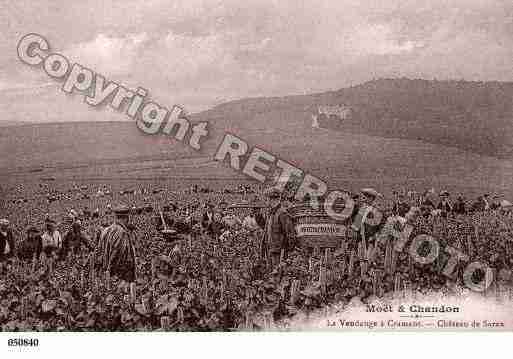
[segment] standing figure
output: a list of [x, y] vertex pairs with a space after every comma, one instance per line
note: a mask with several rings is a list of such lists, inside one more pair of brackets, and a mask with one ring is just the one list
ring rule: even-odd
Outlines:
[[272, 189], [266, 194], [270, 201], [270, 209], [266, 220], [265, 231], [261, 251], [262, 255], [270, 260], [273, 267], [275, 267], [279, 262], [282, 250], [284, 254], [284, 258], [287, 258], [288, 253], [293, 247], [294, 232], [292, 219], [285, 208], [282, 203], [281, 192], [276, 189]]
[[43, 249], [42, 240], [41, 236], [38, 230], [35, 226], [30, 226], [27, 230], [27, 238], [22, 241], [19, 246], [17, 253], [18, 259], [30, 261], [35, 257], [39, 259]]
[[0, 219], [0, 261], [15, 254], [15, 244], [14, 237], [12, 231], [9, 227], [10, 222], [6, 219]]
[[48, 256], [54, 255], [62, 249], [62, 238], [60, 232], [57, 230], [55, 221], [49, 218], [47, 218], [45, 222], [46, 226], [45, 230], [42, 236], [42, 244], [44, 253]]
[[408, 212], [410, 209], [410, 205], [406, 199], [404, 193], [399, 193], [394, 191], [394, 203], [392, 211], [394, 215], [401, 216], [399, 217], [404, 217]]
[[441, 211], [441, 216], [447, 219], [448, 215], [448, 214], [452, 212], [452, 205], [450, 201], [450, 195], [448, 191], [441, 191], [440, 196], [440, 201], [437, 207], [437, 209]]
[[97, 248], [97, 253], [103, 271], [108, 271], [110, 274], [128, 282], [134, 282], [136, 278], [136, 264], [135, 241], [135, 233], [130, 229], [129, 222], [130, 220], [128, 207], [122, 206], [113, 210], [117, 220], [111, 225], [102, 231]]
[[372, 188], [362, 188], [358, 197], [355, 203], [351, 217], [350, 235], [353, 239], [353, 245], [357, 245], [364, 239], [364, 246], [366, 249], [368, 243], [379, 231], [386, 222], [385, 216], [374, 217], [380, 212], [377, 207], [377, 199], [382, 198], [382, 194]]
[[206, 211], [203, 213], [202, 218], [201, 224], [207, 233], [208, 234], [212, 236], [214, 227], [215, 217], [214, 206], [212, 203], [208, 202], [206, 205]]
[[93, 249], [89, 238], [82, 229], [81, 222], [77, 220], [73, 222], [70, 230], [65, 234], [63, 242], [62, 251], [62, 256], [65, 257], [71, 252], [73, 253], [77, 253], [81, 250], [82, 246], [86, 247], [87, 249], [92, 250]]
[[460, 195], [457, 199], [453, 207], [453, 212], [456, 214], [461, 215], [465, 215], [466, 213], [466, 206], [464, 198]]
[[435, 208], [435, 206], [433, 202], [430, 197], [433, 193], [433, 191], [425, 191], [422, 196], [419, 202], [422, 215], [426, 218], [430, 217], [432, 212]]

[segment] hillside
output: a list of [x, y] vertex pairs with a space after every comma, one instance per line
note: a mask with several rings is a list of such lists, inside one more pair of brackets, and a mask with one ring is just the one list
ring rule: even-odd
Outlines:
[[[256, 145], [299, 167], [324, 179], [333, 187], [355, 190], [363, 186], [374, 186], [384, 191], [404, 185], [420, 189], [435, 187], [475, 194], [485, 191], [510, 192], [509, 183], [505, 178], [510, 178], [513, 172], [510, 162], [457, 149], [414, 140], [395, 139], [314, 129], [307, 126], [291, 128], [266, 128], [236, 129], [232, 131], [252, 145]], [[36, 180], [52, 177], [60, 179], [87, 180], [170, 179], [182, 178], [213, 179], [230, 179], [243, 178], [240, 174], [212, 160], [224, 130], [215, 126], [201, 153], [194, 152], [186, 146], [163, 136], [150, 136], [142, 134], [131, 122], [99, 123], [83, 123], [48, 124], [7, 127], [2, 130], [0, 140], [0, 151], [5, 154], [0, 160], [0, 182]], [[290, 114], [286, 112], [279, 123], [284, 122]], [[255, 124], [259, 123], [257, 116]]]
[[[117, 179], [132, 178], [242, 178], [239, 174], [211, 160], [225, 132], [233, 133], [249, 142], [328, 181], [330, 185], [353, 189], [367, 184], [385, 190], [404, 185], [420, 189], [434, 186], [470, 193], [489, 191], [511, 192], [510, 179], [513, 175], [511, 144], [512, 132], [510, 122], [512, 85], [499, 83], [439, 82], [416, 80], [378, 80], [339, 91], [312, 95], [250, 99], [230, 102], [193, 116], [194, 121], [205, 120], [210, 122], [210, 135], [201, 152], [195, 152], [186, 145], [163, 135], [148, 136], [139, 131], [132, 121], [108, 122], [69, 122], [3, 127], [0, 134], [0, 181], [36, 179], [45, 177]], [[351, 106], [355, 116], [330, 129], [311, 128], [312, 114], [321, 104], [345, 104]], [[101, 111], [90, 111], [90, 115], [103, 119], [106, 115]]]
[[358, 133], [389, 138], [413, 139], [460, 148], [481, 154], [509, 158], [513, 157], [513, 83], [487, 82], [408, 80], [404, 79], [383, 79], [368, 82], [360, 85], [336, 91], [310, 95], [292, 96], [276, 98], [258, 98], [235, 101], [223, 104], [203, 113], [199, 117], [228, 123], [235, 126], [254, 126], [255, 116], [266, 122], [264, 126], [276, 126], [271, 121], [273, 112], [288, 112], [309, 115], [317, 111], [317, 106], [343, 104], [349, 106], [353, 113], [352, 118], [332, 126], [332, 129], [348, 133]]

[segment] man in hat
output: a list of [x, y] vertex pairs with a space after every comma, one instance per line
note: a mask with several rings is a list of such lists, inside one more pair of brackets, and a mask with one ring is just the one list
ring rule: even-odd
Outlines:
[[90, 239], [82, 230], [82, 226], [80, 220], [75, 220], [72, 224], [71, 228], [64, 236], [62, 249], [61, 256], [66, 257], [69, 252], [78, 253], [83, 246], [90, 250], [94, 249], [90, 243]]
[[45, 219], [45, 230], [42, 236], [42, 242], [43, 250], [47, 256], [53, 255], [62, 249], [62, 238], [60, 233], [56, 227], [56, 222], [50, 218]]
[[203, 228], [206, 230], [207, 234], [212, 235], [214, 234], [214, 224], [215, 220], [214, 205], [210, 202], [209, 201], [206, 205], [206, 210], [203, 214], [201, 223]]
[[364, 188], [360, 190], [360, 195], [357, 202], [355, 200], [355, 204], [351, 218], [353, 223], [350, 227], [351, 231], [350, 236], [357, 241], [355, 242], [360, 242], [363, 238], [362, 234], [364, 234], [366, 242], [368, 240], [376, 234], [384, 223], [386, 219], [383, 215], [379, 218], [379, 223], [374, 223], [375, 221], [374, 216], [376, 212], [380, 212], [375, 207], [375, 202], [377, 198], [382, 196], [379, 192], [372, 188]]
[[134, 282], [136, 277], [136, 256], [134, 244], [135, 240], [135, 235], [129, 225], [129, 208], [124, 205], [113, 210], [117, 220], [111, 225], [102, 231], [97, 248], [97, 254], [100, 258], [100, 263], [103, 271], [108, 271], [110, 274], [128, 282]]
[[407, 214], [410, 209], [410, 206], [406, 199], [406, 197], [403, 192], [400, 193], [396, 191], [394, 191], [394, 205], [392, 210], [393, 214], [398, 216], [403, 217]]
[[270, 260], [273, 267], [275, 267], [279, 262], [282, 250], [284, 254], [284, 258], [287, 258], [288, 252], [294, 248], [294, 232], [292, 220], [286, 209], [282, 204], [282, 194], [279, 190], [272, 188], [266, 194], [269, 200], [270, 209], [267, 217], [261, 251], [262, 256], [266, 257]]
[[0, 219], [0, 261], [10, 256], [14, 255], [15, 251], [15, 245], [14, 236], [11, 229], [9, 227], [10, 222], [6, 219]]
[[466, 206], [464, 198], [460, 195], [457, 199], [453, 207], [453, 212], [458, 215], [465, 215], [466, 213]]
[[43, 249], [41, 236], [38, 230], [35, 226], [30, 226], [27, 230], [27, 238], [21, 242], [17, 251], [17, 255], [19, 259], [31, 261], [34, 257], [39, 258], [41, 253]]
[[450, 195], [448, 191], [441, 191], [440, 196], [440, 201], [437, 207], [438, 211], [439, 209], [442, 217], [447, 218], [448, 214], [452, 212], [452, 205], [450, 201]]
[[431, 214], [432, 212], [435, 208], [435, 206], [432, 200], [431, 201], [431, 197], [434, 193], [434, 190], [428, 190], [423, 193], [423, 194], [420, 200], [420, 206], [422, 214], [425, 218], [428, 218]]

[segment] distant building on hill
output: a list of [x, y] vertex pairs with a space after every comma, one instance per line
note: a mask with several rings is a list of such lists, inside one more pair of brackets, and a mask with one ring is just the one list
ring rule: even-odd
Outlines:
[[317, 128], [337, 128], [341, 126], [344, 121], [350, 119], [352, 115], [353, 110], [349, 106], [342, 104], [336, 105], [321, 105], [317, 107], [317, 111], [312, 115], [312, 127]]

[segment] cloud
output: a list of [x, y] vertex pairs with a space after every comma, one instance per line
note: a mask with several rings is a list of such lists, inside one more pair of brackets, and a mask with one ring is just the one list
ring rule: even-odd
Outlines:
[[[15, 58], [15, 41], [26, 32], [35, 31], [45, 35], [51, 43], [53, 50], [68, 55], [72, 60], [128, 85], [141, 86], [164, 99], [182, 99], [196, 103], [198, 108], [207, 108], [224, 99], [266, 95], [273, 96], [336, 89], [377, 77], [403, 76], [433, 78], [464, 78], [484, 80], [513, 80], [510, 67], [513, 45], [513, 2], [502, 0], [394, 0], [378, 2], [371, 0], [308, 0], [302, 1], [250, 0], [242, 2], [234, 0], [193, 0], [189, 1], [143, 0], [93, 0], [86, 3], [72, 3], [56, 0], [57, 13], [42, 5], [7, 7], [10, 27], [0, 24], [0, 29], [14, 39], [0, 54], [1, 78], [5, 88], [16, 83], [31, 83], [20, 78], [23, 66]], [[37, 10], [38, 17], [34, 18], [27, 9]]]
[[69, 49], [62, 51], [65, 55], [82, 65], [91, 67], [94, 71], [106, 74], [116, 75], [119, 74], [127, 74], [132, 71], [137, 59], [148, 40], [148, 35], [145, 33], [133, 34], [129, 34], [123, 37], [111, 37], [100, 33], [93, 40], [76, 44]]
[[176, 34], [170, 31], [159, 43], [159, 49], [165, 57], [159, 57], [160, 63], [167, 74], [178, 80], [185, 76], [190, 78], [203, 73], [205, 70], [214, 71], [223, 70], [223, 72], [235, 65], [235, 61], [233, 57], [233, 53], [229, 43], [229, 35], [223, 34], [218, 34], [203, 36], [191, 36]]
[[356, 32], [352, 44], [360, 56], [383, 55], [398, 55], [411, 52], [419, 48], [423, 47], [423, 42], [405, 39], [406, 40], [400, 40], [398, 35], [389, 24], [369, 24]]

